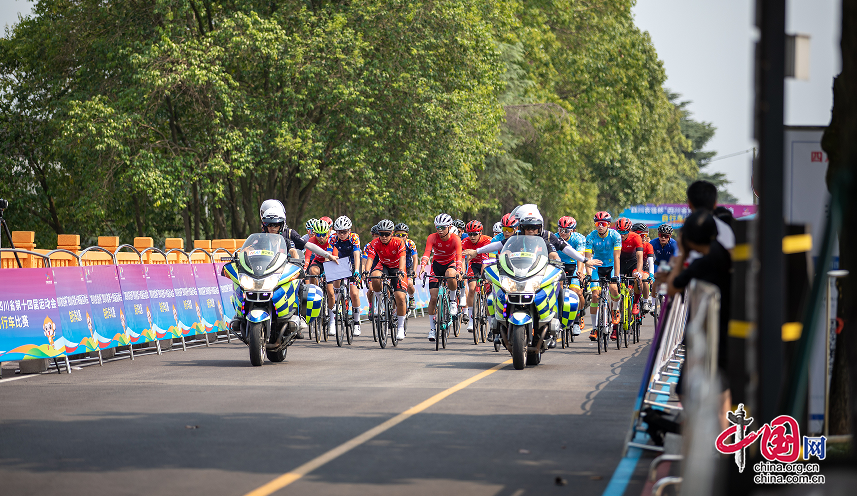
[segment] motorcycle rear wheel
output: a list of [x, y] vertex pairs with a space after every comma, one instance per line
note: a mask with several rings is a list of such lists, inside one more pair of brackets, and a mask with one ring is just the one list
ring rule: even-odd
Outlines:
[[248, 338], [250, 354], [250, 361], [253, 366], [261, 366], [263, 362], [265, 353], [265, 344], [262, 335], [263, 323], [254, 323], [249, 324], [248, 333]]
[[525, 326], [517, 325], [512, 325], [510, 332], [512, 344], [512, 353], [513, 365], [516, 370], [523, 370], [526, 364], [527, 346], [527, 334]]

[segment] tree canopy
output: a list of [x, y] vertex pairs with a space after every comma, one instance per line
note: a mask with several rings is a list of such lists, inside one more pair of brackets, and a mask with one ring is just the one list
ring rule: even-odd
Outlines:
[[481, 219], [488, 227], [518, 202], [539, 203], [550, 222], [570, 213], [586, 224], [596, 208], [617, 211], [632, 203], [684, 200], [685, 178], [696, 176], [700, 162], [692, 157], [695, 139], [682, 133], [682, 109], [671, 103], [663, 88], [665, 74], [650, 39], [633, 24], [630, 1], [584, 0], [521, 1], [441, 0], [430, 2], [362, 0], [38, 0], [31, 14], [0, 37], [0, 195], [14, 202], [6, 214], [14, 230], [37, 230], [39, 246], [54, 246], [56, 233], [76, 233], [91, 241], [97, 235], [176, 237], [199, 239], [243, 237], [258, 229], [257, 207], [265, 198], [279, 198], [286, 204], [290, 225], [299, 226], [307, 217], [349, 215], [361, 232], [382, 217], [410, 223], [414, 232], [425, 233], [437, 211]]

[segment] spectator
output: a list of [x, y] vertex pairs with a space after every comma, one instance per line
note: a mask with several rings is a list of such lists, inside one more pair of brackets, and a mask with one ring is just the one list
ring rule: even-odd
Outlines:
[[[666, 278], [669, 295], [675, 295], [689, 285], [692, 279], [697, 279], [711, 283], [718, 287], [720, 292], [719, 337], [717, 362], [722, 384], [720, 417], [722, 428], [728, 427], [725, 413], [731, 409], [731, 395], [726, 374], [727, 360], [728, 326], [730, 315], [732, 262], [730, 254], [717, 239], [718, 231], [714, 215], [706, 209], [697, 209], [686, 219], [681, 231], [679, 241], [681, 255], [673, 258], [674, 268]], [[701, 255], [682, 271], [677, 269], [684, 266], [685, 259], [692, 249]]]
[[[687, 199], [689, 208], [694, 212], [699, 209], [705, 209], [712, 213], [715, 209], [717, 197], [717, 190], [715, 185], [707, 181], [700, 181], [693, 182], [687, 189]], [[717, 228], [717, 241], [731, 254], [735, 246], [735, 236], [729, 224], [716, 217], [713, 218]], [[691, 256], [691, 261], [697, 257]]]

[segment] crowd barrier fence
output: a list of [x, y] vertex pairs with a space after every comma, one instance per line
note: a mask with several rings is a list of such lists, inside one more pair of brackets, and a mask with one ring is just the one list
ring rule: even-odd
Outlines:
[[[227, 328], [235, 313], [232, 303], [233, 283], [219, 273], [233, 254], [229, 249], [219, 247], [212, 250], [196, 248], [190, 252], [175, 247], [165, 251], [152, 246], [139, 250], [134, 245], [116, 245], [113, 252], [102, 246], [93, 246], [76, 252], [63, 248], [42, 252], [16, 248], [0, 248], [0, 255], [13, 260], [12, 253], [22, 253], [28, 257], [27, 267], [0, 271], [0, 362], [39, 359], [64, 359], [66, 370], [72, 372], [70, 360], [86, 361], [97, 358], [100, 364], [106, 354], [134, 359], [135, 347], [155, 348], [160, 354], [164, 345], [180, 344], [186, 350], [188, 339], [203, 340], [206, 347], [213, 338], [231, 340]], [[429, 290], [416, 283], [416, 310], [423, 313], [429, 299]], [[368, 313], [368, 302], [365, 293], [361, 291], [361, 321]]]

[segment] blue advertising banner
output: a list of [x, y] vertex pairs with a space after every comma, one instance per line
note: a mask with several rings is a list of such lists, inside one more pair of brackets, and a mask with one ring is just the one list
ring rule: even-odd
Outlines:
[[221, 275], [222, 268], [227, 262], [215, 262], [214, 267], [220, 292], [222, 307], [224, 318], [227, 322], [231, 320], [235, 317], [236, 312], [232, 302], [232, 298], [234, 294], [233, 282], [228, 278]]
[[178, 327], [178, 317], [175, 307], [175, 294], [173, 289], [169, 266], [164, 264], [143, 265], [151, 308], [152, 331], [157, 339], [176, 338], [181, 338], [182, 334]]
[[130, 338], [126, 331], [123, 313], [123, 300], [116, 265], [98, 265], [83, 268], [84, 277], [89, 297], [93, 323], [98, 335], [111, 339], [106, 346], [102, 345], [101, 348], [130, 345]]
[[2, 284], [0, 284], [0, 361], [19, 360], [31, 358], [50, 358], [64, 355], [66, 351], [65, 345], [67, 341], [62, 334], [54, 284], [53, 274], [51, 268], [36, 268], [32, 269], [2, 269]]
[[215, 332], [226, 329], [226, 323], [223, 317], [223, 313], [219, 287], [213, 264], [206, 263], [204, 264], [192, 264], [193, 274], [197, 290], [200, 312], [200, 323], [203, 327], [205, 332]]
[[175, 305], [177, 317], [177, 324], [182, 334], [187, 336], [206, 332], [201, 323], [202, 319], [201, 312], [197, 296], [197, 290], [192, 267], [188, 264], [171, 264], [169, 266], [172, 283], [176, 299]]
[[53, 273], [57, 303], [63, 336], [67, 340], [64, 344], [68, 353], [83, 353], [91, 351], [96, 351], [109, 345], [111, 339], [99, 334], [92, 317], [89, 297], [82, 267], [59, 267], [51, 269]]
[[153, 328], [153, 323], [144, 265], [129, 264], [118, 266], [119, 283], [121, 288], [124, 304], [124, 311], [119, 314], [132, 344], [147, 342], [156, 340]]

